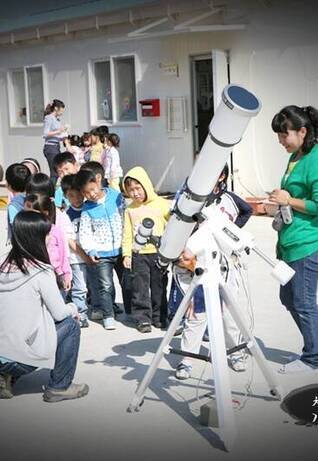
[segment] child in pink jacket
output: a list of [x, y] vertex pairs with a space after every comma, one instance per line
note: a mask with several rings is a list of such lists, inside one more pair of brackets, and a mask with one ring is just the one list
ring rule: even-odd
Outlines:
[[25, 209], [31, 209], [39, 212], [46, 216], [51, 221], [52, 225], [46, 243], [50, 261], [57, 276], [59, 288], [65, 292], [69, 290], [71, 286], [72, 274], [71, 267], [69, 261], [69, 251], [67, 239], [64, 232], [62, 223], [64, 223], [60, 216], [57, 216], [57, 213], [62, 213], [58, 210], [56, 210], [54, 202], [50, 197], [40, 194], [29, 194], [25, 200]]

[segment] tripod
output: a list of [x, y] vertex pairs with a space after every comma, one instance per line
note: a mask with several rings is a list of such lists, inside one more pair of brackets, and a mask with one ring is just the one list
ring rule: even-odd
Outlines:
[[[226, 448], [230, 448], [234, 442], [236, 434], [236, 429], [232, 404], [231, 389], [227, 361], [220, 296], [224, 300], [234, 321], [237, 325], [250, 352], [256, 360], [267, 383], [271, 394], [281, 401], [282, 394], [280, 386], [273, 372], [267, 363], [263, 354], [254, 337], [247, 327], [236, 302], [226, 285], [220, 271], [219, 262], [221, 251], [219, 244], [213, 233], [213, 226], [203, 226], [196, 233], [196, 246], [199, 241], [202, 248], [197, 253], [197, 262], [194, 276], [184, 297], [147, 371], [139, 385], [128, 408], [128, 412], [138, 411], [144, 400], [145, 393], [152, 380], [162, 358], [167, 350], [176, 330], [186, 311], [196, 288], [201, 284], [203, 288], [205, 301], [211, 358], [213, 365], [215, 389], [220, 435]], [[262, 255], [258, 250], [257, 254]]]

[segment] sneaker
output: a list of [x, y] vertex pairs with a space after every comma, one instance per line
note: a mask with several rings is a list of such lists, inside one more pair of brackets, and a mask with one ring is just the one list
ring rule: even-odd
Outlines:
[[89, 323], [87, 317], [82, 317], [84, 318], [80, 318], [79, 324], [80, 322], [80, 328], [85, 328], [89, 327]]
[[318, 374], [318, 367], [313, 367], [299, 359], [288, 363], [282, 366], [278, 371], [278, 372], [282, 374], [287, 374], [308, 373], [317, 372]]
[[103, 325], [106, 330], [115, 330], [116, 328], [116, 326], [115, 321], [113, 317], [109, 317], [104, 319], [103, 320]]
[[191, 365], [186, 365], [182, 363], [180, 363], [177, 367], [175, 373], [176, 378], [180, 380], [185, 380], [191, 377], [192, 367]]
[[13, 397], [12, 388], [12, 376], [7, 374], [0, 374], [0, 399], [10, 399]]
[[68, 400], [80, 398], [88, 394], [89, 388], [87, 384], [77, 384], [73, 383], [65, 390], [63, 390], [48, 388], [44, 391], [43, 398], [45, 402], [53, 403], [58, 402], [64, 400]]
[[152, 331], [151, 326], [151, 324], [146, 322], [141, 323], [137, 324], [137, 330], [142, 333], [148, 333]]
[[241, 355], [237, 356], [233, 356], [229, 357], [229, 362], [232, 369], [237, 372], [242, 372], [246, 371], [247, 366], [245, 357]]
[[90, 314], [90, 318], [91, 320], [96, 321], [103, 320], [103, 312], [99, 310], [92, 310]]

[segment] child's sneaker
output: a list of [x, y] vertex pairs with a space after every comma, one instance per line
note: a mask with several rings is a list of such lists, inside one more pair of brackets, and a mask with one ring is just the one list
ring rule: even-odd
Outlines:
[[13, 397], [12, 388], [12, 376], [7, 374], [0, 374], [0, 399], [10, 399]]
[[191, 365], [188, 365], [181, 363], [177, 366], [175, 373], [176, 378], [180, 380], [185, 380], [191, 377], [192, 367]]
[[241, 355], [237, 356], [234, 355], [234, 356], [229, 357], [229, 362], [232, 369], [237, 372], [242, 372], [246, 371], [247, 366], [246, 359], [245, 357]]
[[103, 325], [106, 330], [115, 330], [116, 328], [116, 326], [115, 321], [113, 317], [109, 317], [104, 319], [103, 320]]

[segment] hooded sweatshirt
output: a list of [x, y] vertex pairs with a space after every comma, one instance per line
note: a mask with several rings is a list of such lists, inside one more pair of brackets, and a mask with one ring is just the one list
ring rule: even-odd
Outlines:
[[[122, 245], [123, 257], [127, 256], [131, 257], [133, 249], [134, 240], [138, 227], [144, 218], [151, 218], [154, 222], [153, 235], [161, 237], [163, 233], [170, 215], [170, 202], [164, 198], [160, 197], [155, 193], [151, 180], [145, 170], [141, 167], [134, 167], [126, 174], [123, 181], [123, 185], [126, 195], [129, 195], [125, 187], [125, 179], [128, 177], [133, 178], [141, 184], [146, 194], [146, 200], [141, 204], [135, 201], [130, 204], [125, 211], [123, 241]], [[153, 244], [147, 244], [138, 252], [141, 254], [152, 254], [158, 252]]]
[[0, 271], [0, 355], [7, 359], [40, 368], [54, 368], [57, 339], [55, 321], [60, 321], [78, 312], [72, 303], [65, 304], [58, 289], [53, 269], [45, 264], [42, 268], [30, 266], [29, 274], [23, 274], [20, 270], [11, 268], [9, 273]]

